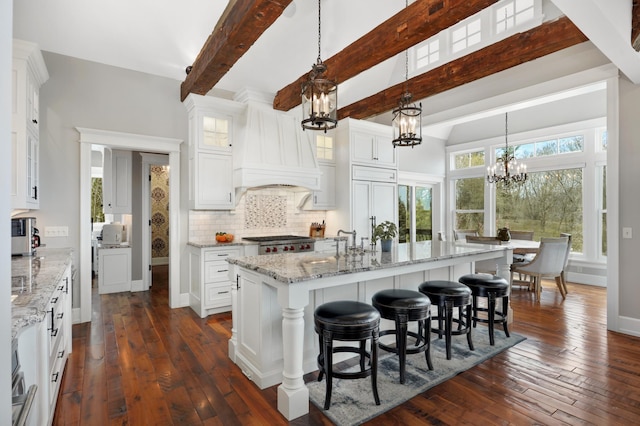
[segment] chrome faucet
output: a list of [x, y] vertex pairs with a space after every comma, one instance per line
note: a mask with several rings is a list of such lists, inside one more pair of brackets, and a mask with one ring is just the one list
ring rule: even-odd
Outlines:
[[[347, 234], [352, 235], [352, 247], [354, 250], [357, 246], [356, 245], [356, 230], [351, 231], [351, 232], [340, 229], [337, 233], [338, 238], [342, 232], [342, 234]], [[348, 240], [346, 240], [345, 243], [345, 254], [347, 253], [349, 248], [348, 245]]]

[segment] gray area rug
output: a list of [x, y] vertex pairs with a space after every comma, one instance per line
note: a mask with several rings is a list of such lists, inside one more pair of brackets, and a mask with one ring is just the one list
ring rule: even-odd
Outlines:
[[525, 339], [525, 337], [510, 332], [511, 337], [507, 338], [501, 329], [495, 331], [495, 346], [490, 346], [486, 327], [479, 325], [472, 333], [475, 350], [470, 352], [467, 343], [466, 336], [452, 336], [452, 360], [446, 360], [444, 340], [436, 337], [432, 340], [431, 355], [434, 370], [428, 370], [424, 353], [407, 355], [406, 382], [400, 385], [398, 360], [397, 356], [379, 349], [378, 388], [381, 405], [375, 405], [371, 385], [371, 377], [353, 380], [334, 379], [330, 410], [323, 411], [326, 381], [306, 383], [310, 393], [310, 400], [334, 423], [341, 426], [358, 425], [375, 417], [399, 405], [417, 395], [488, 359]]

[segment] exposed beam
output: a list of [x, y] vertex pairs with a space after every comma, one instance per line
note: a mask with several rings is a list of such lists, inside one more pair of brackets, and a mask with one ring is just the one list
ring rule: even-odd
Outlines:
[[[343, 82], [415, 45], [466, 18], [497, 2], [497, 0], [418, 0], [413, 3], [360, 38], [332, 57], [324, 61], [327, 67], [325, 76], [339, 83]], [[276, 94], [273, 104], [274, 109], [287, 111], [301, 103], [301, 85], [309, 77], [305, 73], [295, 81], [282, 89]]]
[[229, 70], [236, 62], [275, 21], [293, 0], [231, 0], [217, 24], [201, 50], [192, 66], [192, 70], [181, 85], [181, 102], [185, 99], [190, 92], [204, 95], [210, 91], [214, 86]]
[[[517, 34], [420, 75], [411, 78], [408, 82], [408, 87], [413, 96], [414, 100], [423, 99], [468, 83], [583, 42], [589, 40], [566, 16], [551, 22], [545, 23], [528, 31]], [[338, 119], [349, 117], [363, 119], [389, 111], [396, 107], [401, 96], [405, 90], [405, 81], [338, 110]]]
[[633, 47], [636, 51], [640, 51], [640, 0], [633, 0], [632, 13], [631, 43]]

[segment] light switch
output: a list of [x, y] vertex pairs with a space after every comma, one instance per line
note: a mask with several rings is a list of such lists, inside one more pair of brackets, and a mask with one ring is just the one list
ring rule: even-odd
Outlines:
[[632, 237], [632, 228], [630, 227], [623, 227], [622, 230], [622, 235], [623, 239], [631, 239]]

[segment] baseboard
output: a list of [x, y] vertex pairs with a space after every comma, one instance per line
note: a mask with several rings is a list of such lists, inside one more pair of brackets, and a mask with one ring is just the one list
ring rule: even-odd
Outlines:
[[72, 308], [72, 324], [80, 324], [81, 322], [81, 312], [80, 308]]
[[152, 266], [167, 265], [169, 264], [169, 257], [155, 257], [157, 258], [152, 258], [151, 261]]
[[606, 276], [600, 276], [589, 274], [583, 274], [569, 271], [566, 278], [568, 282], [603, 287], [607, 287]]
[[144, 291], [148, 289], [144, 288], [144, 284], [143, 280], [132, 280], [131, 285], [131, 292], [142, 291]]
[[640, 337], [640, 319], [620, 316], [618, 319], [619, 331], [621, 333]]

